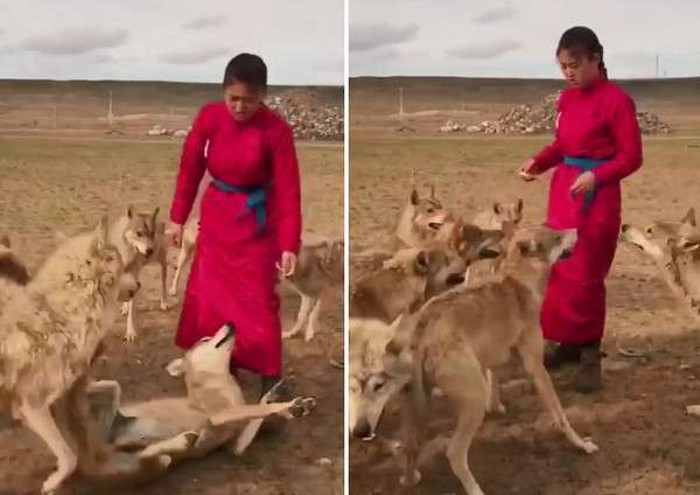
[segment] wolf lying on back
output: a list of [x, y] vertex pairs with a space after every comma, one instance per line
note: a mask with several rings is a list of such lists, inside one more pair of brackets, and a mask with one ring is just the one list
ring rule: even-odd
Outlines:
[[64, 399], [88, 372], [91, 362], [115, 316], [119, 299], [126, 300], [139, 288], [133, 277], [125, 276], [123, 263], [117, 249], [107, 242], [107, 221], [104, 217], [95, 232], [76, 236], [63, 243], [48, 259], [31, 282], [26, 287], [0, 278], [0, 366], [0, 398], [10, 409], [14, 417], [42, 438], [57, 458], [58, 468], [43, 484], [43, 492], [53, 492], [75, 471], [77, 463], [75, 443], [65, 428], [69, 412]]
[[[100, 381], [89, 384], [86, 394], [81, 396], [90, 412], [91, 421], [97, 424], [94, 430], [104, 446], [100, 451], [81, 451], [81, 471], [92, 482], [128, 484], [149, 480], [159, 476], [176, 463], [188, 459], [204, 456], [222, 446], [230, 444], [232, 453], [240, 456], [253, 440], [264, 417], [278, 415], [290, 419], [308, 414], [315, 404], [312, 398], [299, 398], [283, 403], [272, 403], [277, 387], [268, 392], [260, 404], [246, 404], [239, 385], [229, 371], [229, 359], [236, 341], [233, 325], [223, 325], [213, 337], [206, 337], [186, 352], [184, 358], [175, 360], [168, 365], [168, 370], [172, 376], [184, 376], [188, 396], [157, 399], [131, 404], [121, 404], [119, 383], [111, 381]], [[89, 433], [82, 425], [75, 424], [73, 429], [76, 437], [85, 439]]]
[[384, 363], [386, 376], [393, 381], [411, 381], [411, 395], [408, 407], [408, 436], [405, 443], [406, 461], [402, 484], [413, 485], [421, 478], [415, 467], [416, 456], [425, 437], [428, 398], [424, 391], [433, 385], [438, 387], [459, 407], [457, 429], [448, 448], [447, 455], [452, 469], [469, 495], [483, 495], [482, 491], [471, 472], [467, 460], [471, 442], [494, 398], [490, 396], [485, 371], [506, 363], [512, 352], [516, 352], [533, 380], [538, 393], [559, 428], [573, 445], [590, 454], [598, 449], [593, 442], [581, 438], [570, 425], [543, 364], [544, 344], [539, 325], [539, 315], [542, 297], [551, 265], [570, 255], [576, 238], [574, 232], [564, 234], [543, 228], [534, 228], [515, 232], [509, 244], [502, 279], [476, 288], [459, 287], [434, 298], [425, 305], [415, 317], [404, 318], [394, 339], [387, 345]]

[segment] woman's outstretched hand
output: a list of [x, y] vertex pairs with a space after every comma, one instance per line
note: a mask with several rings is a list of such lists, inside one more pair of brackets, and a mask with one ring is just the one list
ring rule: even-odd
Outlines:
[[171, 222], [168, 228], [168, 234], [167, 236], [170, 241], [171, 245], [177, 248], [181, 248], [183, 233], [183, 225], [177, 224]]
[[282, 253], [281, 260], [276, 266], [282, 276], [287, 277], [293, 275], [296, 269], [297, 260], [297, 256], [291, 252], [286, 251]]
[[519, 174], [522, 180], [527, 182], [532, 181], [536, 179], [536, 175], [532, 172], [535, 164], [535, 161], [532, 157], [523, 163], [519, 169]]

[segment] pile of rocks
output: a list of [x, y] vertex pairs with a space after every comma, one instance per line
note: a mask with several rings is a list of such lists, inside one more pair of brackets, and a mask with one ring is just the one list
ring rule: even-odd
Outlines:
[[660, 120], [659, 116], [650, 112], [637, 111], [637, 118], [640, 129], [643, 134], [656, 134], [658, 133], [667, 134], [671, 132], [670, 126]]
[[502, 115], [495, 121], [485, 121], [475, 126], [470, 126], [466, 131], [470, 133], [507, 134], [533, 134], [549, 132], [554, 128], [557, 112], [557, 100], [560, 93], [555, 93], [545, 97], [541, 103], [534, 105], [520, 105], [511, 109]]
[[342, 109], [334, 106], [329, 106], [321, 102], [311, 91], [295, 91], [268, 99], [267, 104], [285, 118], [292, 127], [294, 131], [295, 138], [315, 140], [342, 140], [344, 135], [344, 122]]
[[467, 128], [463, 125], [458, 123], [451, 120], [448, 120], [444, 125], [440, 127], [439, 132], [457, 132], [465, 130]]
[[152, 128], [148, 130], [146, 134], [149, 136], [163, 136], [186, 137], [191, 130], [191, 126], [187, 129], [179, 129], [175, 130], [164, 127], [159, 124], [155, 124]]
[[[520, 105], [515, 107], [503, 114], [495, 121], [484, 121], [477, 125], [470, 126], [466, 128], [467, 133], [508, 134], [535, 134], [552, 132], [555, 126], [557, 115], [557, 103], [560, 91], [546, 96], [538, 105]], [[637, 112], [637, 119], [641, 130], [644, 134], [667, 133], [671, 131], [670, 126], [659, 119], [658, 115], [648, 112]]]
[[166, 136], [172, 134], [173, 131], [167, 128], [162, 126], [159, 124], [155, 124], [152, 128], [148, 130], [146, 134], [149, 136]]

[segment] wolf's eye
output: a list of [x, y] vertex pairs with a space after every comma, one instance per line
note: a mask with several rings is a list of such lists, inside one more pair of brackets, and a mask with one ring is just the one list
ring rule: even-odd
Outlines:
[[433, 208], [429, 208], [428, 207], [427, 212], [431, 214], [435, 212], [435, 209]]
[[381, 390], [381, 389], [385, 384], [385, 382], [381, 381], [383, 382], [375, 382], [372, 387], [373, 392], [375, 392], [375, 393]]
[[141, 238], [142, 236], [143, 238], [143, 231], [140, 230], [136, 232], [137, 237]]
[[105, 262], [110, 263], [114, 261], [114, 257], [112, 256], [108, 256], [106, 257], [105, 258]]

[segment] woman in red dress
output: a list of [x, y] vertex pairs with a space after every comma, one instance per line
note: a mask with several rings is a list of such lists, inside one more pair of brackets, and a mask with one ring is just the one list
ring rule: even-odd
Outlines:
[[186, 349], [203, 337], [213, 335], [222, 324], [231, 322], [235, 325], [237, 338], [231, 364], [233, 369], [240, 367], [262, 375], [262, 393], [279, 380], [282, 373], [281, 326], [279, 316], [280, 301], [275, 289], [278, 274], [290, 275], [294, 272], [301, 239], [300, 180], [292, 130], [288, 124], [263, 104], [267, 83], [267, 67], [259, 56], [244, 53], [233, 58], [226, 67], [223, 84], [224, 100], [202, 106], [184, 144], [170, 213], [173, 244], [180, 245], [183, 226], [191, 211], [202, 176], [207, 170], [213, 179], [202, 197], [198, 239], [176, 336], [176, 345]]
[[546, 224], [553, 229], [577, 229], [578, 241], [572, 257], [555, 264], [550, 276], [541, 315], [541, 324], [545, 338], [553, 343], [548, 349], [545, 358], [548, 368], [553, 369], [567, 363], [578, 364], [579, 368], [574, 378], [574, 388], [585, 394], [601, 388], [600, 345], [603, 337], [606, 311], [606, 292], [604, 283], [615, 254], [621, 219], [621, 180], [638, 169], [642, 163], [642, 143], [633, 100], [620, 88], [608, 80], [603, 58], [603, 48], [594, 32], [586, 27], [573, 27], [561, 36], [556, 55], [569, 87], [560, 94], [555, 141], [521, 166], [520, 175], [527, 182], [551, 168], [555, 168], [551, 181]]

